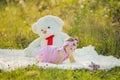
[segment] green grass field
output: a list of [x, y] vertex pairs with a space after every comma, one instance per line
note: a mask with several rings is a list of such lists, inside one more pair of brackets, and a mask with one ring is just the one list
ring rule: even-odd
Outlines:
[[[71, 36], [76, 37], [78, 37], [79, 41], [79, 46], [77, 47], [81, 48], [85, 46], [91, 45], [95, 46], [96, 50], [99, 54], [108, 55], [112, 55], [116, 57], [120, 58], [120, 6], [120, 1], [118, 0], [47, 0], [28, 0], [0, 0], [0, 48], [21, 49], [23, 49], [27, 47], [34, 39], [38, 37], [38, 35], [34, 34], [31, 29], [31, 25], [35, 22], [41, 17], [49, 14], [50, 15], [54, 15], [58, 16], [64, 20], [65, 24], [63, 27], [63, 32], [65, 32]], [[108, 71], [99, 71], [97, 70], [91, 71], [83, 69], [81, 70], [73, 70], [75, 71], [69, 70], [49, 69], [44, 69], [34, 66], [23, 69], [19, 69], [14, 71], [8, 72], [0, 71], [0, 80], [52, 80], [119, 80], [120, 78], [120, 68], [115, 68]]]
[[93, 70], [95, 71], [90, 71], [85, 69], [79, 70], [67, 70], [53, 69], [49, 68], [51, 69], [45, 69], [39, 68], [35, 66], [31, 66], [33, 67], [29, 67], [24, 69], [20, 69], [13, 71], [9, 72], [5, 72], [1, 71], [0, 76], [0, 80], [119, 80], [120, 78], [120, 68], [117, 68], [117, 67], [111, 70], [107, 71], [99, 71]]

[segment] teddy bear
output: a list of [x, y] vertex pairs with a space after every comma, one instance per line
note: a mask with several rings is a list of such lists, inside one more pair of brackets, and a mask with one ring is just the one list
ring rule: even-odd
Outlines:
[[28, 47], [24, 49], [24, 53], [25, 52], [27, 56], [35, 56], [34, 53], [39, 50], [39, 49], [44, 47], [48, 45], [58, 46], [62, 46], [64, 44], [64, 40], [67, 38], [69, 38], [69, 35], [65, 34], [67, 33], [62, 32], [62, 30], [64, 23], [62, 19], [56, 16], [51, 15], [47, 15], [41, 18], [36, 22], [32, 25], [32, 31], [40, 36], [32, 42], [30, 43]]

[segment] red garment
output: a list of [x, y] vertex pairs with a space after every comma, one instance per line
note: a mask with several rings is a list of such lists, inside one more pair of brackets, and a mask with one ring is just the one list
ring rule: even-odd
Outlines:
[[52, 35], [46, 38], [47, 42], [47, 45], [53, 45], [53, 41], [54, 35]]

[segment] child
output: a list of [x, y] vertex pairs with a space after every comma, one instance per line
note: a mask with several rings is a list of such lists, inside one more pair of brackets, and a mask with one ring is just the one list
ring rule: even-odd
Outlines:
[[72, 55], [75, 50], [77, 47], [78, 42], [77, 39], [70, 38], [66, 40], [64, 44], [64, 46], [60, 47], [51, 46], [47, 46], [39, 50], [36, 54], [36, 60], [40, 62], [45, 62], [49, 63], [60, 64], [64, 61], [69, 58], [72, 58], [73, 59], [72, 62], [74, 62], [75, 61], [73, 57]]

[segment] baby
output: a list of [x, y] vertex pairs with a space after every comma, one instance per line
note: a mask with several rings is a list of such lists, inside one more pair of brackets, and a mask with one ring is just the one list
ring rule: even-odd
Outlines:
[[77, 48], [78, 40], [76, 39], [70, 38], [68, 39], [67, 39], [62, 47], [51, 46], [47, 46], [41, 49], [37, 52], [35, 58], [36, 56], [36, 60], [39, 62], [44, 62], [58, 64], [64, 63], [62, 62], [69, 58], [73, 59], [72, 60], [73, 63], [75, 61], [73, 56], [72, 55], [76, 48]]

